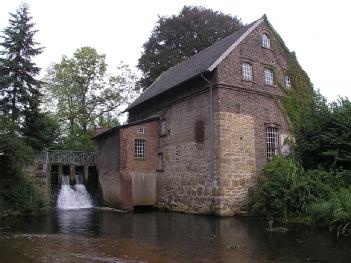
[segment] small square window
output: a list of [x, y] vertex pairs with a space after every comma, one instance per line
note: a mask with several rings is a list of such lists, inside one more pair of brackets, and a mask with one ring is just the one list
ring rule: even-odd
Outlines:
[[242, 76], [243, 80], [247, 80], [252, 81], [253, 79], [252, 69], [252, 65], [248, 63], [242, 63]]
[[145, 129], [143, 128], [139, 128], [141, 127], [137, 128], [137, 133], [142, 134], [146, 133], [145, 132]]
[[145, 157], [145, 140], [143, 139], [135, 139], [135, 158], [140, 159], [146, 158]]
[[285, 87], [287, 88], [291, 88], [291, 81], [290, 77], [286, 75], [284, 79]]
[[271, 69], [267, 68], [265, 68], [264, 71], [264, 84], [269, 86], [273, 86], [273, 71]]

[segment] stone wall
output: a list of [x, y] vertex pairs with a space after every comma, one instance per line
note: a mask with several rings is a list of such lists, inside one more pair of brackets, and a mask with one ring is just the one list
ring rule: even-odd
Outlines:
[[248, 192], [251, 187], [255, 185], [256, 181], [255, 152], [254, 120], [251, 116], [226, 112], [221, 112], [216, 115], [215, 121], [216, 125], [216, 172], [219, 177], [219, 193], [214, 194], [215, 204], [215, 213], [221, 215], [234, 215], [235, 212], [245, 207], [248, 201]]
[[[209, 91], [190, 98], [179, 103], [173, 105], [167, 109], [162, 117], [166, 123], [166, 128], [167, 132], [165, 136], [160, 137], [160, 151], [163, 155], [163, 171], [157, 173], [157, 203], [173, 210], [195, 213], [210, 213], [212, 210], [212, 199], [213, 179], [210, 170], [210, 153], [211, 149], [210, 140], [210, 114], [208, 105], [210, 101]], [[195, 129], [195, 123], [203, 120], [204, 138], [204, 142], [196, 142]]]

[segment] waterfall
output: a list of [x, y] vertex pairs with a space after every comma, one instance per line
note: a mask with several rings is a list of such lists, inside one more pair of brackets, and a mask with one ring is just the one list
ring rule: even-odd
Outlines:
[[91, 198], [85, 187], [82, 183], [82, 175], [78, 174], [76, 176], [76, 183], [73, 188], [70, 185], [70, 179], [68, 175], [64, 175], [62, 178], [62, 183], [61, 187], [57, 201], [57, 207], [60, 209], [76, 209], [89, 208], [93, 207]]

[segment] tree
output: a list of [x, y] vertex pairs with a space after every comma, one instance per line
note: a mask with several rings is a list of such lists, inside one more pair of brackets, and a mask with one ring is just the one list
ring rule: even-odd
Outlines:
[[4, 35], [0, 37], [4, 40], [0, 44], [2, 48], [0, 52], [0, 91], [1, 97], [0, 104], [5, 112], [10, 114], [13, 122], [23, 122], [23, 118], [21, 118], [25, 111], [32, 110], [38, 110], [38, 103], [35, 103], [39, 96], [40, 81], [34, 77], [40, 72], [40, 68], [38, 68], [32, 60], [43, 51], [41, 47], [37, 47], [38, 43], [34, 41], [34, 36], [37, 31], [33, 29], [34, 23], [31, 22], [32, 18], [29, 14], [28, 6], [24, 4], [14, 13], [10, 13], [11, 17], [9, 21], [9, 26], [3, 31]]
[[41, 113], [39, 108], [41, 95], [40, 91], [41, 83], [36, 77], [40, 73], [40, 68], [35, 65], [33, 58], [42, 53], [42, 48], [38, 47], [38, 43], [34, 41], [34, 36], [37, 31], [33, 29], [35, 24], [32, 21], [27, 5], [23, 3], [15, 13], [10, 15], [9, 26], [3, 31], [4, 35], [0, 37], [4, 40], [0, 44], [2, 48], [0, 52], [0, 106], [4, 114], [9, 115], [13, 123], [10, 127], [15, 128], [21, 137], [24, 137], [26, 143], [36, 150], [42, 149], [49, 142], [42, 142], [43, 138], [39, 136], [41, 132], [51, 128], [46, 126], [42, 119], [46, 117]]
[[94, 129], [99, 117], [107, 113], [113, 112], [117, 114], [120, 107], [130, 101], [135, 95], [134, 83], [135, 77], [127, 65], [122, 63], [117, 67], [118, 73], [113, 75], [107, 73], [107, 67], [104, 54], [99, 54], [94, 48], [88, 47], [84, 47], [76, 50], [71, 58], [64, 56], [60, 63], [54, 64], [49, 70], [44, 82], [48, 97], [51, 98], [50, 105], [55, 104], [55, 112], [59, 120], [66, 128], [66, 142], [74, 148], [85, 148], [84, 144], [88, 143], [92, 145], [90, 138], [93, 134]]
[[179, 14], [168, 17], [163, 16], [159, 18], [148, 41], [143, 45], [144, 51], [138, 61], [138, 67], [142, 72], [142, 77], [138, 82], [138, 87], [145, 89], [164, 71], [190, 57], [207, 47], [211, 46], [215, 42], [223, 38], [236, 31], [242, 27], [242, 23], [236, 16], [226, 15], [221, 12], [215, 11], [201, 7], [184, 6]]

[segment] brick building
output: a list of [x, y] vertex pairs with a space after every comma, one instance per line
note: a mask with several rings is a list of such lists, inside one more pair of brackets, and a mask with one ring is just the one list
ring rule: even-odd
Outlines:
[[287, 120], [282, 110], [281, 100], [284, 95], [284, 88], [291, 88], [286, 55], [281, 52], [281, 44], [278, 37], [265, 16], [257, 20], [165, 72], [126, 109], [129, 113], [128, 124], [111, 129], [96, 136], [97, 150], [97, 165], [105, 201], [113, 206], [130, 209], [136, 205], [155, 204], [167, 207], [173, 210], [195, 213], [212, 213], [222, 215], [232, 215], [246, 206], [249, 189], [255, 185], [257, 176], [262, 166], [276, 154], [286, 152], [289, 148], [284, 144], [285, 138], [291, 136]]

